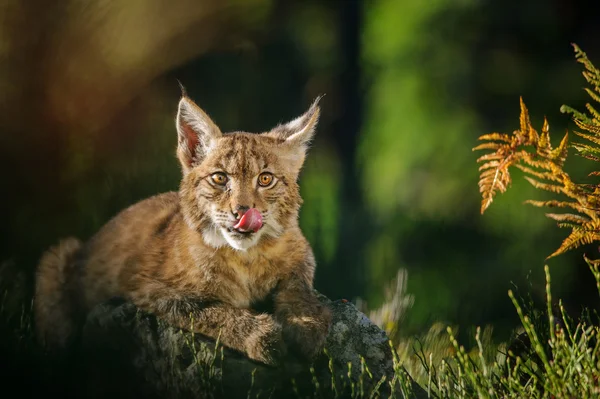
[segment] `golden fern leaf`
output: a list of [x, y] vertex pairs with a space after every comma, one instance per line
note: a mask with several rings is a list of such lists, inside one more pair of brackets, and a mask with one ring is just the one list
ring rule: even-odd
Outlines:
[[515, 167], [530, 175], [534, 176], [540, 179], [544, 179], [561, 183], [563, 178], [559, 175], [554, 174], [550, 172], [540, 172], [533, 169], [527, 166], [520, 164], [515, 164]]
[[580, 204], [571, 202], [554, 200], [546, 200], [542, 201], [538, 200], [527, 200], [523, 202], [526, 204], [530, 204], [537, 207], [547, 207], [551, 208], [558, 207], [569, 207], [578, 211], [582, 208]]
[[587, 103], [586, 102], [585, 106], [588, 111], [591, 115], [592, 113], [593, 118], [592, 120], [597, 122], [598, 121], [600, 120], [600, 114], [591, 104]]
[[500, 133], [492, 133], [488, 134], [484, 134], [477, 139], [482, 140], [488, 140], [493, 141], [491, 140], [502, 141], [507, 143], [511, 143], [512, 139], [509, 135]]
[[511, 162], [511, 157], [509, 156], [508, 158], [481, 173], [479, 185], [482, 196], [482, 200], [481, 213], [483, 213], [491, 203], [494, 197], [498, 191], [505, 192], [511, 180], [508, 171], [508, 167]]
[[568, 142], [568, 131], [561, 141], [559, 146], [549, 152], [548, 158], [562, 166], [567, 158]]
[[567, 222], [560, 222], [556, 225], [560, 228], [568, 228], [573, 230], [574, 229], [578, 228], [579, 226], [578, 224]]
[[492, 160], [494, 161], [487, 162], [480, 166], [478, 170], [481, 172], [485, 170], [486, 169], [495, 168], [499, 166], [500, 166], [501, 162], [497, 160]]
[[[479, 167], [480, 177], [479, 185], [482, 196], [481, 214], [489, 207], [496, 193], [505, 191], [511, 181], [510, 167], [515, 166], [526, 174], [525, 179], [536, 188], [564, 195], [569, 198], [569, 201], [552, 200], [546, 201], [529, 200], [524, 202], [537, 207], [562, 208], [569, 208], [577, 213], [546, 213], [547, 217], [558, 222], [559, 227], [568, 227], [572, 232], [565, 238], [559, 248], [547, 258], [556, 256], [574, 248], [600, 240], [600, 185], [576, 184], [562, 168], [568, 156], [569, 133], [566, 132], [559, 145], [553, 149], [550, 137], [550, 127], [546, 117], [539, 133], [531, 126], [530, 115], [521, 96], [520, 99], [519, 130], [514, 131], [512, 136], [499, 133], [485, 134], [479, 139], [488, 141], [476, 147], [472, 150], [492, 150], [492, 152], [478, 158], [477, 163], [485, 163]], [[574, 117], [575, 122], [582, 132], [574, 132], [592, 144], [575, 143], [573, 146], [580, 155], [593, 161], [600, 162], [600, 113], [589, 103], [585, 105], [590, 116], [565, 105], [561, 107], [561, 112], [571, 113]], [[585, 65], [584, 78], [594, 87], [585, 89], [594, 102], [600, 102], [600, 70], [594, 67], [583, 51], [574, 44], [577, 61]], [[589, 173], [589, 176], [600, 176], [600, 171]], [[596, 265], [600, 265], [599, 261], [592, 261]]]
[[574, 214], [563, 214], [547, 213], [546, 216], [550, 218], [559, 222], [568, 222], [580, 225], [587, 223], [591, 222], [590, 221], [589, 219], [583, 216]]
[[474, 151], [487, 149], [490, 150], [495, 150], [495, 152], [481, 156], [477, 160], [478, 163], [484, 163], [479, 167], [480, 175], [479, 186], [482, 197], [481, 213], [483, 213], [492, 202], [497, 192], [505, 192], [511, 180], [508, 168], [516, 161], [514, 155], [514, 141], [509, 135], [498, 133], [491, 133], [479, 137], [479, 140], [487, 140], [488, 142], [480, 144], [472, 149]]
[[524, 152], [521, 157], [524, 163], [534, 167], [547, 170], [553, 172], [560, 170], [555, 163], [545, 158], [541, 158], [537, 156]]
[[543, 155], [543, 151], [540, 151], [541, 150], [548, 148], [550, 145], [549, 128], [549, 124], [546, 118], [544, 118], [544, 121], [542, 129], [540, 133], [539, 138], [537, 145], [537, 147], [538, 153], [542, 152]]
[[[588, 123], [575, 119], [575, 124], [582, 129], [586, 130], [596, 135], [600, 135], [600, 125], [596, 125]], [[582, 137], [586, 138], [586, 139], [595, 143], [596, 144], [600, 144], [600, 138], [596, 136], [584, 133], [578, 132], [574, 132], [577, 134]]]
[[570, 208], [576, 211], [586, 215], [589, 210], [584, 206], [576, 202], [561, 201], [555, 200], [537, 201], [539, 200], [527, 200], [523, 203], [528, 204], [537, 207], [560, 208]]
[[568, 196], [572, 197], [573, 198], [580, 199], [582, 194], [587, 190], [584, 189], [584, 185], [577, 184], [571, 181], [567, 174], [563, 178], [564, 193]]
[[503, 167], [502, 166], [502, 162], [496, 161], [491, 161], [486, 163], [480, 167], [480, 172], [481, 170], [480, 177], [484, 180], [489, 178], [496, 174], [498, 169]]
[[484, 143], [479, 145], [472, 149], [475, 151], [475, 150], [492, 149], [497, 150], [501, 150], [503, 149], [505, 145], [498, 143], [490, 142], [492, 143]]
[[600, 240], [600, 233], [598, 223], [594, 222], [579, 227], [575, 227], [568, 237], [563, 242], [557, 250], [546, 258], [547, 259], [557, 256], [570, 250], [575, 249], [583, 245], [590, 244], [596, 241]]
[[[595, 156], [588, 154], [580, 154], [580, 156], [589, 160], [595, 161], [596, 162], [600, 162], [600, 157]], [[592, 174], [588, 175], [591, 176], [592, 176]], [[596, 172], [592, 172], [590, 173], [594, 173]]]
[[495, 153], [486, 154], [478, 158], [476, 162], [479, 163], [489, 160], [498, 160], [503, 159], [506, 157], [502, 154], [499, 154], [495, 152]]
[[525, 179], [536, 188], [556, 193], [563, 193], [563, 187], [559, 185], [553, 184], [543, 183], [536, 180], [530, 177], [526, 176], [525, 175]]
[[[488, 142], [477, 145], [472, 150], [491, 150], [495, 151], [477, 158], [477, 163], [484, 163], [479, 167], [480, 177], [478, 185], [482, 196], [481, 214], [490, 206], [497, 192], [505, 192], [511, 182], [510, 167], [515, 166], [532, 176], [542, 180], [549, 180], [559, 184], [563, 182], [561, 166], [567, 155], [566, 151], [568, 139], [566, 134], [558, 148], [553, 149], [550, 141], [549, 124], [546, 117], [540, 134], [532, 127], [527, 107], [520, 96], [520, 105], [519, 130], [514, 131], [512, 136], [501, 133], [493, 133], [482, 135], [477, 139]], [[529, 182], [539, 188], [554, 192], [561, 192], [561, 186], [545, 183], [533, 179]], [[536, 147], [536, 154], [529, 153], [525, 148], [529, 146]], [[534, 167], [545, 171], [535, 171]]]
[[527, 142], [534, 144], [537, 143], [539, 138], [537, 132], [533, 128], [531, 124], [529, 114], [522, 97], [520, 97], [520, 106], [521, 110], [520, 117], [520, 130], [521, 134], [527, 138]]

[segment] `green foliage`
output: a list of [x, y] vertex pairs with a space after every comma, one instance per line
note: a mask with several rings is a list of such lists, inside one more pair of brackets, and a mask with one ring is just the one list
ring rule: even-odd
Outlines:
[[300, 188], [302, 197], [304, 201], [300, 214], [300, 225], [304, 234], [312, 245], [314, 250], [321, 255], [321, 259], [326, 262], [332, 262], [338, 248], [339, 236], [339, 210], [337, 206], [340, 200], [340, 167], [337, 155], [323, 146], [312, 149], [311, 156], [307, 159], [302, 175]]
[[[561, 233], [548, 228], [549, 222], [519, 203], [535, 194], [535, 189], [520, 178], [483, 218], [477, 218], [478, 193], [472, 189], [478, 178], [474, 163], [477, 157], [469, 145], [486, 124], [494, 120], [505, 121], [504, 107], [497, 107], [500, 101], [518, 91], [544, 86], [533, 91], [542, 105], [554, 102], [559, 94], [565, 96], [564, 85], [578, 76], [569, 69], [579, 66], [570, 60], [546, 63], [540, 54], [515, 45], [498, 46], [502, 39], [489, 47], [486, 37], [496, 33], [487, 22], [497, 18], [493, 4], [474, 0], [418, 2], [383, 0], [364, 4], [364, 29], [361, 35], [361, 66], [364, 88], [364, 109], [356, 154], [357, 183], [360, 187], [361, 203], [344, 213], [341, 226], [349, 231], [340, 247], [355, 248], [360, 257], [352, 268], [366, 286], [356, 293], [376, 306], [383, 302], [382, 287], [395, 276], [398, 268], [406, 268], [410, 275], [408, 290], [417, 299], [402, 325], [404, 334], [421, 333], [437, 320], [464, 326], [480, 315], [481, 303], [488, 309], [486, 322], [494, 322], [500, 313], [510, 312], [501, 281], [523, 282], [530, 266], [554, 249], [551, 244]], [[566, 275], [571, 269], [563, 256], [552, 260], [553, 273]], [[536, 13], [534, 20], [522, 25], [525, 32], [535, 24], [553, 26], [546, 14]], [[563, 291], [572, 289], [565, 278], [556, 289]], [[362, 218], [356, 226], [348, 224], [349, 216]], [[350, 265], [338, 257], [342, 274]], [[340, 209], [355, 198], [341, 198]], [[535, 273], [536, 282], [543, 283], [543, 273]], [[508, 325], [495, 330], [499, 335], [508, 330]], [[342, 290], [331, 295], [349, 295]], [[398, 23], [398, 15], [403, 15], [403, 23]], [[556, 121], [552, 129], [563, 127]], [[545, 91], [551, 85], [552, 93]]]
[[[365, 124], [358, 148], [357, 163], [361, 169], [361, 183], [369, 211], [379, 222], [385, 222], [393, 212], [398, 212], [452, 219], [469, 208], [470, 199], [465, 199], [467, 181], [464, 177], [471, 174], [470, 159], [456, 156], [456, 149], [469, 138], [469, 133], [477, 124], [476, 116], [471, 109], [451, 98], [449, 83], [469, 70], [467, 46], [437, 37], [430, 29], [429, 22], [444, 12], [452, 13], [458, 10], [468, 10], [476, 2], [439, 0], [424, 3], [388, 0], [371, 3], [366, 9], [363, 63], [370, 82], [365, 111]], [[398, 24], [398, 15], [406, 15], [402, 23]], [[425, 132], [441, 132], [442, 138]], [[441, 39], [445, 44], [439, 46]]]

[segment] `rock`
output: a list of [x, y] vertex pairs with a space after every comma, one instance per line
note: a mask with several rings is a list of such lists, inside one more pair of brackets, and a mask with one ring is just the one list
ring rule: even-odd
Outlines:
[[328, 304], [333, 312], [333, 320], [324, 353], [310, 365], [291, 361], [275, 368], [251, 361], [238, 352], [231, 350], [200, 334], [193, 334], [167, 325], [152, 315], [141, 312], [133, 304], [112, 301], [98, 306], [88, 315], [83, 331], [78, 358], [82, 360], [80, 383], [84, 397], [111, 397], [180, 398], [193, 397], [197, 398], [312, 397], [317, 390], [321, 397], [351, 397], [353, 392], [365, 392], [367, 397], [376, 386], [381, 398], [391, 396], [390, 380], [395, 382], [394, 390], [399, 393], [403, 384], [405, 390], [413, 390], [414, 397], [424, 397], [424, 392], [398, 365], [395, 372], [393, 354], [386, 334], [347, 301], [331, 301], [320, 294], [320, 300]]

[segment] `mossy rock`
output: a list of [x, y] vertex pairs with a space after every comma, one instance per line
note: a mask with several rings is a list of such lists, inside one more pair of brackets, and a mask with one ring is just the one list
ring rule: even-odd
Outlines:
[[[280, 367], [271, 367], [250, 360], [238, 352], [231, 350], [200, 334], [192, 334], [165, 324], [152, 315], [139, 311], [133, 304], [113, 301], [99, 305], [90, 313], [84, 326], [78, 358], [83, 360], [79, 379], [81, 392], [87, 397], [201, 398], [312, 397], [318, 392], [317, 397], [350, 397], [362, 391], [368, 397], [376, 386], [380, 397], [389, 397], [391, 393], [390, 383], [395, 375], [403, 378], [405, 388], [412, 389], [416, 397], [422, 397], [425, 392], [398, 366], [394, 367], [393, 353], [386, 334], [348, 301], [332, 301], [319, 294], [320, 300], [329, 305], [333, 312], [333, 320], [324, 353], [311, 364], [303, 364], [292, 359], [283, 363]], [[398, 380], [396, 391], [401, 386]]]

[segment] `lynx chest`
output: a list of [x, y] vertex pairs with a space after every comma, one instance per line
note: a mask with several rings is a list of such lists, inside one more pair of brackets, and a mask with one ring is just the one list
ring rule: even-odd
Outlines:
[[275, 288], [280, 278], [281, 268], [274, 263], [262, 257], [258, 257], [247, 260], [245, 259], [239, 260], [240, 259], [231, 260], [227, 265], [223, 290], [230, 299], [232, 305], [237, 307], [248, 308], [254, 303], [261, 302], [265, 300], [272, 292]]

